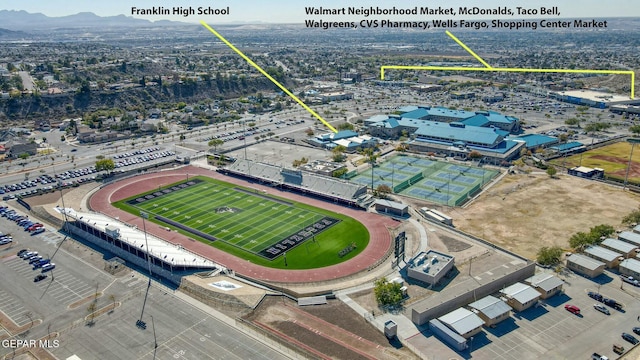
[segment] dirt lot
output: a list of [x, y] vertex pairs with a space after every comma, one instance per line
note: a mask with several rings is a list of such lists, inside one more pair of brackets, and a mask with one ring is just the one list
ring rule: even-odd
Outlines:
[[266, 297], [254, 313], [245, 318], [263, 328], [268, 328], [309, 347], [315, 351], [334, 359], [418, 359], [415, 355], [406, 348], [394, 348], [389, 342], [384, 335], [346, 305], [338, 300], [329, 300], [329, 304], [301, 307], [291, 300], [284, 301], [278, 296]]
[[502, 181], [485, 192], [481, 197], [464, 209], [457, 209], [450, 214], [454, 219], [455, 226], [515, 252], [533, 260], [540, 247], [558, 245], [566, 249], [571, 235], [579, 231], [587, 231], [590, 227], [600, 224], [609, 224], [617, 228], [622, 228], [621, 219], [640, 204], [640, 196], [605, 184], [566, 175], [561, 175], [555, 180], [543, 173], [507, 175]]

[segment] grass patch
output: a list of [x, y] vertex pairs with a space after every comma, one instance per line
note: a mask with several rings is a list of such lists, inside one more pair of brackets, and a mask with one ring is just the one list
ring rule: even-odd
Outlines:
[[[151, 221], [178, 231], [187, 236], [246, 260], [267, 267], [286, 269], [311, 269], [333, 265], [353, 258], [365, 249], [369, 240], [369, 233], [365, 226], [350, 217], [271, 195], [206, 177], [201, 176], [166, 186], [116, 202], [114, 206], [137, 216], [142, 211], [147, 212]], [[356, 248], [341, 258], [340, 251], [353, 244]]]

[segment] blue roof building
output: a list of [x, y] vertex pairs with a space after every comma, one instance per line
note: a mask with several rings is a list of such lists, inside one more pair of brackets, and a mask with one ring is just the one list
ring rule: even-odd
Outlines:
[[518, 141], [524, 141], [526, 148], [532, 150], [541, 147], [546, 147], [550, 145], [557, 144], [559, 140], [555, 137], [548, 136], [539, 134], [528, 134], [520, 136], [512, 139]]
[[516, 117], [505, 116], [495, 112], [483, 111], [474, 112], [461, 110], [453, 110], [442, 107], [420, 106], [398, 116], [393, 115], [387, 116], [373, 117], [365, 121], [371, 135], [381, 138], [396, 138], [413, 134], [414, 140], [408, 143], [409, 147], [415, 151], [440, 153], [449, 156], [466, 159], [469, 153], [474, 150], [481, 153], [483, 161], [496, 164], [501, 164], [518, 156], [519, 150], [524, 144], [506, 138], [510, 132], [519, 130], [519, 121]]

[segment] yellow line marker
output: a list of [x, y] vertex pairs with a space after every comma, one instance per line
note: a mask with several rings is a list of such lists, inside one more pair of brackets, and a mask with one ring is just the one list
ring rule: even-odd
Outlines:
[[484, 65], [488, 68], [492, 68], [488, 63], [484, 61], [481, 57], [474, 52], [450, 32], [447, 29], [446, 34], [449, 36], [457, 43], [473, 56]]
[[606, 74], [631, 75], [631, 83], [630, 98], [634, 99], [635, 76], [635, 72], [631, 70], [596, 70], [574, 69], [555, 69], [533, 68], [480, 68], [458, 67], [434, 66], [411, 66], [387, 65], [385, 66], [381, 66], [381, 79], [384, 80], [385, 69], [408, 70], [423, 70], [446, 71], [465, 71], [488, 72], [518, 72], [523, 73], [527, 72], [538, 73], [572, 73], [595, 74]]
[[249, 58], [226, 39], [207, 24], [203, 21], [200, 21], [201, 24], [216, 36], [224, 43], [239, 55], [252, 66], [257, 69], [260, 73], [266, 77], [282, 90], [285, 93], [294, 100], [312, 115], [322, 122], [326, 126], [332, 131], [336, 133], [338, 132], [336, 129], [312, 109], [280, 83]]

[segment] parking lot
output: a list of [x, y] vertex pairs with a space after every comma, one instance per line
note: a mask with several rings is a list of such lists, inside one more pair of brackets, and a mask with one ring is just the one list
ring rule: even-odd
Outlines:
[[[570, 272], [560, 276], [565, 282], [563, 293], [546, 300], [540, 300], [538, 305], [521, 312], [513, 312], [510, 318], [500, 323], [494, 328], [484, 328], [470, 342], [470, 351], [456, 352], [440, 341], [428, 330], [409, 339], [410, 343], [422, 350], [424, 354], [430, 354], [436, 358], [501, 359], [587, 359], [594, 351], [613, 359], [618, 357], [612, 350], [613, 343], [623, 345], [628, 351], [633, 345], [621, 338], [622, 331], [633, 334], [632, 327], [640, 325], [637, 318], [640, 313], [640, 288], [625, 283], [621, 288], [621, 280], [613, 274], [599, 278], [600, 283], [599, 292], [607, 297], [613, 298], [625, 305], [621, 311], [608, 308], [611, 314], [607, 315], [595, 310], [593, 305], [599, 303], [587, 295], [588, 291], [598, 291], [598, 283]], [[575, 315], [564, 309], [566, 304], [577, 305], [581, 310], [581, 315]]]
[[[103, 271], [103, 261], [97, 261], [92, 249], [67, 239], [60, 249], [56, 249], [64, 237], [49, 230], [44, 233], [33, 236], [8, 219], [0, 217], [0, 228], [7, 233], [12, 233], [13, 242], [0, 248], [0, 310], [8, 320], [14, 322], [13, 333], [7, 330], [7, 326], [0, 327], [0, 338], [16, 337], [15, 328], [22, 326], [21, 332], [33, 321], [33, 326], [20, 338], [39, 339], [49, 333], [58, 332], [59, 347], [46, 349], [58, 358], [66, 358], [75, 354], [83, 359], [153, 359], [154, 330], [158, 341], [156, 358], [197, 359], [245, 358], [258, 359], [284, 359], [283, 355], [212, 316], [198, 307], [198, 303], [161, 285], [153, 283], [147, 298], [143, 319], [147, 324], [147, 329], [139, 329], [135, 324], [140, 317], [148, 282], [144, 275], [126, 270], [114, 276]], [[48, 278], [34, 283], [33, 278], [41, 271], [33, 270], [30, 264], [16, 255], [21, 248], [33, 250], [56, 263], [55, 269], [47, 273]], [[96, 302], [96, 309], [102, 309], [117, 304], [113, 311], [96, 316], [94, 324], [88, 327], [86, 319], [89, 300], [96, 291], [101, 293]], [[0, 347], [0, 357], [11, 353], [13, 349]]]

